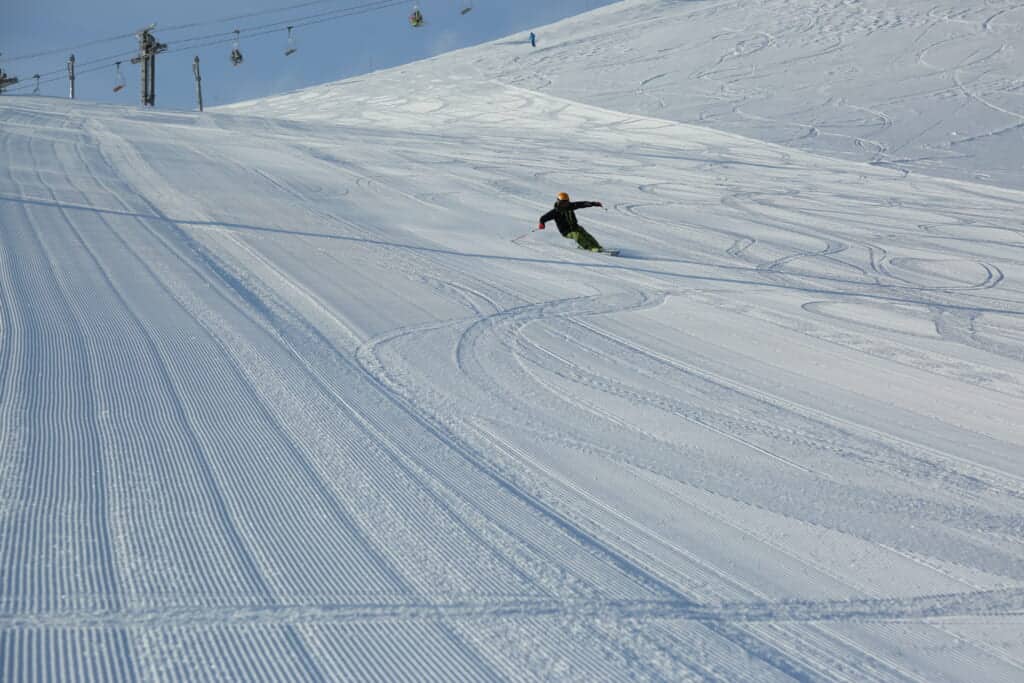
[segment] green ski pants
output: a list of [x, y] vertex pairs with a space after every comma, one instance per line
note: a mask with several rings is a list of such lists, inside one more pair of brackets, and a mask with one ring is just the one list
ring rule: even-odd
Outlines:
[[603, 251], [602, 247], [593, 236], [581, 227], [577, 227], [577, 229], [566, 234], [566, 237], [575, 240], [579, 248], [594, 251]]

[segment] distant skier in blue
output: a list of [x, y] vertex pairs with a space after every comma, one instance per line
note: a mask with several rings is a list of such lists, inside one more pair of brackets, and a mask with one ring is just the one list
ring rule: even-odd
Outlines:
[[531, 31], [529, 35], [529, 39], [532, 47], [536, 47], [536, 37], [535, 33]]

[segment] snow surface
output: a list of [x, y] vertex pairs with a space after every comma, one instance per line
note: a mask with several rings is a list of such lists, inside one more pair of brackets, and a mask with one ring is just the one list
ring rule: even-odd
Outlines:
[[[627, 2], [542, 30], [536, 52], [515, 38], [370, 76], [198, 115], [22, 97], [0, 99], [0, 680], [652, 680], [1021, 681], [1024, 672], [1024, 176], [1021, 170], [1019, 51], [1024, 10], [1012, 2], [791, 2]], [[552, 228], [530, 232], [558, 190], [606, 204], [579, 217], [619, 258], [578, 252]], [[780, 138], [789, 119], [836, 136]], [[686, 124], [698, 112], [720, 130]], [[950, 128], [973, 140], [954, 148]], [[986, 172], [990, 184], [963, 181]]]

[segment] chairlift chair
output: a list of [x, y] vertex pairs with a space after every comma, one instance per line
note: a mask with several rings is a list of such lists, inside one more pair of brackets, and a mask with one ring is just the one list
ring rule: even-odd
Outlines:
[[240, 30], [234, 30], [235, 37], [232, 50], [231, 49], [230, 58], [233, 66], [239, 66], [243, 61], [243, 56], [240, 50]]
[[410, 25], [415, 28], [422, 27], [424, 23], [424, 18], [418, 4], [414, 4], [413, 9], [409, 17]]
[[287, 26], [287, 44], [284, 53], [285, 56], [289, 56], [295, 53], [297, 50], [292, 32], [293, 30], [293, 26]]
[[115, 63], [115, 83], [112, 89], [114, 93], [119, 92], [124, 89], [126, 84], [125, 79], [120, 69], [121, 62], [119, 61]]

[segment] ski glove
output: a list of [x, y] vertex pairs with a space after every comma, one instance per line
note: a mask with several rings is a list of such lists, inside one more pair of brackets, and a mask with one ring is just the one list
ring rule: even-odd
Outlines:
[[539, 223], [537, 229], [540, 230], [544, 230], [545, 228], [545, 224], [543, 223]]

